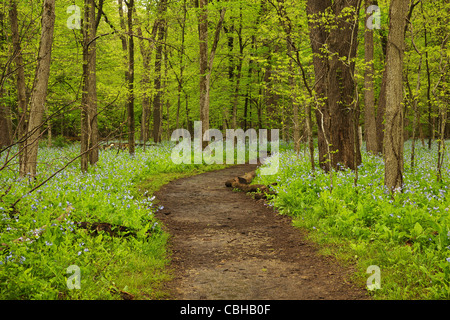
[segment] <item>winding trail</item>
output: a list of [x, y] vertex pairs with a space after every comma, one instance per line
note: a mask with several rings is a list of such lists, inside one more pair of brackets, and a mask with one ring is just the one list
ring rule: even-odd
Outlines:
[[261, 200], [257, 201], [242, 192], [234, 192], [223, 184], [226, 180], [253, 170], [257, 166], [245, 164], [177, 180], [162, 187], [156, 194], [157, 201], [165, 208], [156, 214], [166, 231], [171, 234], [170, 247], [174, 279], [166, 284], [171, 299], [184, 300], [221, 299], [232, 300], [291, 300], [328, 299], [359, 300], [368, 299], [365, 289], [356, 287], [346, 280], [351, 271], [340, 266], [331, 258], [318, 255], [314, 245], [306, 241], [302, 231], [293, 227], [290, 218], [277, 214]]

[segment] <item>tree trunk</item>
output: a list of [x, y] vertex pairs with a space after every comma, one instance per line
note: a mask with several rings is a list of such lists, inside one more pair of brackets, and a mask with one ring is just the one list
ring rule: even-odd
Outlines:
[[[157, 29], [157, 21], [153, 25], [152, 32], [149, 41], [144, 41], [141, 27], [138, 22], [136, 29], [139, 37], [139, 44], [143, 62], [143, 72], [141, 81], [143, 89], [142, 100], [142, 107], [141, 126], [140, 139], [144, 144], [144, 150], [145, 148], [145, 144], [149, 139], [149, 123], [151, 111], [150, 78], [150, 65], [152, 52], [153, 52]], [[135, 22], [138, 18], [136, 12], [135, 13]]]
[[158, 7], [158, 34], [156, 47], [155, 66], [155, 75], [154, 82], [155, 96], [153, 100], [153, 122], [154, 120], [153, 134], [154, 142], [158, 143], [161, 142], [162, 114], [163, 101], [162, 98], [162, 86], [161, 82], [162, 74], [162, 64], [163, 42], [165, 34], [166, 22], [165, 18], [162, 16], [166, 10], [167, 0], [160, 0]]
[[422, 58], [422, 54], [418, 50], [415, 44], [414, 39], [414, 34], [411, 28], [411, 40], [416, 51], [419, 54], [420, 58], [418, 66], [416, 86], [415, 91], [413, 92], [410, 85], [408, 77], [408, 71], [405, 77], [406, 79], [406, 83], [408, 90], [410, 98], [410, 104], [412, 108], [414, 119], [412, 125], [412, 137], [411, 150], [410, 165], [413, 169], [415, 165], [415, 148], [417, 128], [420, 132], [420, 119], [419, 102], [420, 88], [421, 82]]
[[208, 68], [208, 21], [207, 4], [207, 0], [199, 0], [199, 8], [200, 10], [198, 18], [199, 42], [199, 51], [200, 73], [200, 80], [199, 84], [200, 94], [200, 121], [202, 121], [202, 136], [209, 128], [209, 81], [210, 71]]
[[428, 148], [431, 149], [432, 141], [434, 138], [434, 123], [432, 115], [431, 89], [431, 75], [429, 63], [428, 46], [427, 30], [426, 25], [425, 15], [423, 15], [423, 6], [422, 8], [422, 12], [424, 23], [423, 28], [424, 26], [424, 35], [425, 57], [425, 62], [427, 78], [427, 97], [426, 95], [427, 100], [428, 112], [428, 126], [429, 130], [428, 143]]
[[83, 85], [81, 119], [81, 171], [86, 172], [88, 168], [88, 162], [93, 166], [98, 160], [98, 136], [97, 113], [97, 101], [96, 78], [96, 43], [95, 39], [96, 33], [95, 0], [85, 0], [85, 10], [83, 28]]
[[244, 45], [242, 37], [242, 16], [241, 16], [239, 29], [238, 30], [239, 52], [238, 62], [237, 67], [236, 82], [235, 86], [234, 93], [232, 108], [232, 123], [233, 129], [237, 129], [237, 110], [239, 102], [240, 81], [241, 81], [242, 74], [242, 70], [244, 55]]
[[[96, 74], [96, 62], [97, 58], [96, 49], [96, 41], [92, 39], [96, 38], [96, 32], [97, 28], [96, 24], [95, 1], [92, 0], [91, 4], [92, 8], [90, 12], [89, 23], [89, 30], [91, 44], [89, 45], [88, 52], [88, 92], [88, 107], [89, 129], [89, 148], [90, 150], [88, 154], [90, 164], [94, 165], [98, 162], [99, 156], [99, 152], [98, 143], [99, 139], [98, 130], [97, 105], [97, 97]], [[98, 14], [100, 15], [101, 9], [100, 9]]]
[[127, 3], [127, 11], [128, 31], [129, 35], [128, 46], [128, 86], [127, 111], [128, 115], [127, 119], [128, 127], [128, 148], [130, 156], [135, 154], [135, 125], [134, 102], [134, 47], [133, 24], [133, 20], [134, 0], [129, 0]]
[[25, 174], [29, 174], [33, 179], [36, 175], [38, 150], [38, 144], [40, 136], [40, 130], [42, 123], [47, 92], [50, 69], [52, 47], [55, 18], [55, 0], [45, 0], [43, 6], [42, 22], [42, 27], [35, 78], [33, 88], [30, 99], [30, 116], [28, 130], [28, 137], [26, 142], [28, 145], [26, 149], [25, 160]]
[[385, 175], [384, 179], [386, 187], [392, 192], [401, 190], [403, 182], [403, 108], [402, 104], [403, 96], [402, 74], [403, 68], [404, 35], [409, 5], [409, 0], [392, 0], [390, 6], [390, 19], [389, 32], [386, 56], [386, 83], [390, 83], [386, 88], [386, 104], [385, 123], [384, 146]]
[[[0, 153], [2, 148], [11, 145], [13, 140], [12, 127], [12, 122], [11, 115], [10, 104], [6, 103], [4, 85], [0, 82]], [[1, 31], [0, 36], [0, 52], [6, 52], [5, 46], [7, 38], [5, 33]], [[0, 26], [2, 29], [6, 29], [5, 25], [6, 25], [3, 11], [4, 11], [3, 7], [0, 7]], [[10, 66], [9, 63], [7, 68], [5, 65], [6, 70], [6, 74], [10, 74]], [[0, 65], [4, 62], [2, 58], [7, 55], [0, 55]], [[18, 53], [14, 52], [12, 58], [10, 59], [14, 60], [14, 55]], [[17, 22], [17, 10], [16, 12], [16, 24]]]
[[176, 129], [180, 128], [179, 127], [179, 121], [181, 105], [181, 93], [182, 93], [184, 77], [183, 78], [184, 68], [183, 62], [185, 47], [185, 35], [186, 23], [187, 13], [186, 0], [183, 0], [183, 17], [181, 25], [181, 45], [179, 59], [180, 75], [178, 80], [177, 101], [176, 124]]
[[[223, 28], [226, 35], [227, 40], [228, 54], [228, 84], [230, 88], [233, 86], [234, 78], [235, 60], [233, 55], [234, 43], [234, 23], [233, 19], [230, 19], [232, 24], [229, 28], [224, 24]], [[223, 123], [224, 125], [223, 130], [227, 130], [227, 123], [231, 123], [231, 128], [236, 129], [236, 115], [234, 101], [234, 96], [230, 99], [231, 111], [231, 120], [230, 122], [230, 118], [229, 108], [223, 108]]]
[[[364, 111], [365, 132], [366, 150], [371, 153], [376, 154], [378, 150], [377, 143], [375, 115], [375, 107], [374, 84], [373, 76], [374, 74], [374, 47], [373, 30], [366, 27], [365, 30], [365, 46], [365, 65], [364, 84], [365, 88], [364, 95]], [[376, 2], [371, 0], [366, 0], [366, 15], [367, 13], [367, 8]], [[367, 14], [366, 19], [369, 18]]]
[[[218, 22], [210, 54], [208, 56], [208, 21], [207, 0], [199, 0], [198, 30], [199, 32], [199, 51], [200, 73], [199, 87], [200, 89], [200, 120], [202, 123], [202, 137], [209, 128], [209, 99], [210, 81], [213, 62], [219, 39], [220, 31], [221, 30], [226, 10], [226, 8], [222, 8], [219, 21]], [[203, 141], [204, 146], [208, 145], [208, 141]], [[209, 137], [205, 137], [205, 140], [209, 140]]]
[[380, 90], [377, 110], [376, 117], [376, 123], [377, 145], [377, 153], [382, 154], [384, 151], [383, 143], [384, 144], [385, 119], [386, 105], [386, 91], [387, 85], [386, 74], [386, 70], [384, 70], [382, 78]]
[[[329, 0], [308, 0], [307, 5], [307, 13], [311, 16], [324, 14], [327, 10], [332, 9], [332, 25], [337, 27], [328, 31], [327, 27], [319, 21], [309, 21], [311, 46], [314, 56], [313, 61], [315, 73], [316, 106], [316, 116], [318, 124], [319, 164], [327, 172], [330, 168], [339, 169], [338, 164], [354, 170], [361, 162], [361, 157], [358, 140], [355, 131], [357, 127], [355, 123], [357, 112], [355, 92], [355, 83], [353, 79], [354, 63], [350, 61], [356, 55], [357, 41], [357, 25], [355, 17], [357, 13], [359, 0], [345, 1], [341, 0], [333, 2]], [[353, 7], [350, 18], [342, 18], [342, 12]]]
[[12, 138], [11, 115], [10, 108], [6, 101], [3, 87], [0, 87], [0, 150], [7, 146], [11, 145], [13, 141]]
[[17, 1], [13, 0], [11, 2], [10, 13], [11, 33], [13, 48], [14, 62], [16, 70], [16, 81], [18, 101], [18, 127], [17, 131], [18, 133], [19, 149], [23, 151], [19, 155], [19, 171], [21, 176], [25, 176], [25, 164], [26, 144], [24, 140], [27, 132], [29, 116], [27, 109], [27, 103], [26, 87], [24, 66], [18, 22], [17, 5]]
[[[299, 156], [300, 148], [300, 137], [299, 110], [298, 98], [295, 93], [296, 91], [293, 74], [294, 73], [293, 62], [291, 59], [289, 62], [289, 85], [291, 92], [290, 102], [292, 107], [293, 115], [293, 134], [294, 146], [294, 150]], [[287, 50], [289, 54], [293, 51], [290, 34], [290, 27], [287, 36]], [[309, 130], [308, 126], [307, 128], [308, 132]]]
[[246, 131], [248, 127], [252, 127], [251, 118], [249, 122], [249, 112], [251, 115], [251, 97], [252, 99], [251, 90], [251, 85], [253, 76], [254, 64], [254, 55], [253, 53], [255, 49], [256, 37], [255, 35], [252, 35], [251, 51], [250, 55], [248, 71], [247, 77], [246, 92], [245, 102], [244, 109], [244, 131]]

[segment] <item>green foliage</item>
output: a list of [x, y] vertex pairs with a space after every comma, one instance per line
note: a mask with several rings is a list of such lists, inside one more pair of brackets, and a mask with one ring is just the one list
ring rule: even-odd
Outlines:
[[[258, 183], [278, 183], [274, 187], [278, 194], [271, 202], [280, 212], [294, 216], [294, 225], [309, 230], [311, 238], [328, 248], [327, 252], [335, 255], [340, 259], [356, 265], [358, 270], [357, 281], [363, 285], [368, 276], [365, 271], [369, 265], [378, 265], [381, 270], [381, 290], [377, 290], [373, 293], [376, 298], [385, 299], [448, 299], [450, 295], [449, 287], [450, 283], [450, 222], [448, 212], [450, 205], [448, 184], [450, 172], [446, 169], [442, 183], [436, 181], [434, 160], [438, 149], [434, 146], [430, 151], [424, 147], [418, 147], [417, 153], [418, 162], [414, 170], [406, 166], [403, 192], [392, 197], [383, 184], [384, 165], [381, 158], [363, 152], [363, 163], [358, 169], [358, 183], [355, 188], [353, 182], [355, 172], [349, 170], [333, 171], [334, 186], [331, 190], [329, 175], [320, 170], [312, 172], [307, 155], [298, 157], [292, 151], [286, 150], [280, 154], [280, 170], [276, 176], [258, 176]], [[409, 141], [404, 148], [408, 151]], [[449, 160], [447, 155], [445, 161], [447, 165]], [[406, 152], [405, 159], [410, 155]]]
[[[12, 186], [0, 205], [0, 242], [9, 246], [0, 252], [0, 299], [119, 299], [118, 291], [122, 290], [144, 299], [164, 296], [160, 283], [169, 278], [166, 268], [167, 260], [166, 243], [168, 235], [162, 231], [153, 213], [159, 210], [152, 193], [169, 180], [162, 179], [165, 175], [173, 178], [217, 168], [219, 166], [187, 165], [176, 165], [170, 159], [172, 144], [163, 144], [145, 149], [137, 148], [134, 158], [126, 152], [111, 150], [101, 151], [100, 161], [85, 174], [80, 174], [78, 163], [74, 163], [30, 195], [26, 194], [30, 187], [39, 183], [79, 151], [79, 143], [64, 147], [42, 147], [40, 152], [37, 181], [31, 183], [14, 175], [14, 171], [1, 171], [2, 190], [7, 190], [8, 185]], [[93, 236], [86, 229], [79, 227], [81, 222], [100, 222], [129, 228], [135, 235], [111, 235], [103, 230]], [[71, 264], [80, 267], [81, 289], [68, 290], [67, 279], [71, 276], [66, 271]], [[10, 210], [11, 203], [24, 194], [15, 211]], [[65, 212], [69, 214], [58, 221]]]

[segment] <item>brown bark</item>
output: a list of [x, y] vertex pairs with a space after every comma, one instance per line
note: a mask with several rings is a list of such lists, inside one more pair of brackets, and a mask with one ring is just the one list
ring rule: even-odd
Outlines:
[[96, 43], [95, 39], [96, 35], [95, 0], [85, 0], [85, 9], [83, 26], [82, 30], [83, 34], [83, 89], [81, 105], [81, 152], [83, 155], [81, 158], [81, 171], [86, 172], [88, 168], [88, 162], [93, 166], [98, 160], [98, 139], [97, 104], [96, 75]]
[[[374, 75], [374, 45], [373, 30], [365, 27], [365, 38], [364, 42], [365, 54], [365, 64], [364, 84], [365, 88], [364, 95], [364, 114], [365, 132], [366, 150], [371, 153], [376, 154], [378, 150], [377, 143], [375, 115], [375, 106], [374, 83], [373, 77]], [[366, 0], [366, 13], [368, 7], [377, 1]], [[366, 19], [369, 17], [367, 14]]]
[[383, 143], [384, 144], [385, 119], [386, 101], [386, 87], [387, 89], [386, 70], [383, 73], [378, 102], [376, 117], [376, 123], [377, 145], [377, 153], [382, 154], [384, 151]]
[[[9, 17], [11, 24], [11, 35], [13, 46], [14, 63], [16, 70], [16, 77], [18, 112], [18, 117], [19, 121], [17, 125], [18, 129], [18, 141], [22, 140], [27, 130], [28, 120], [26, 87], [25, 80], [25, 74], [19, 30], [19, 24], [17, 16], [17, 0], [12, 0], [9, 13]], [[19, 157], [19, 162], [23, 172], [23, 164], [22, 153]], [[20, 142], [19, 148], [23, 149], [24, 144]]]
[[30, 100], [30, 116], [28, 130], [27, 146], [25, 156], [25, 162], [24, 173], [29, 175], [33, 178], [36, 176], [38, 149], [38, 145], [44, 112], [44, 105], [46, 101], [48, 82], [50, 72], [51, 52], [53, 40], [53, 35], [55, 19], [55, 0], [45, 0], [43, 6], [42, 22], [42, 27], [35, 78]]
[[[141, 82], [143, 87], [142, 102], [141, 130], [140, 135], [140, 139], [144, 144], [144, 150], [145, 148], [145, 142], [147, 142], [149, 138], [149, 124], [151, 108], [151, 100], [149, 92], [150, 88], [150, 72], [147, 71], [150, 70], [150, 65], [151, 57], [154, 46], [154, 42], [156, 35], [157, 27], [157, 23], [154, 23], [151, 36], [151, 40], [146, 44], [143, 39], [142, 30], [139, 24], [137, 26], [137, 31], [139, 38], [139, 44], [143, 62], [143, 71], [142, 78]], [[138, 18], [136, 16], [135, 20]]]
[[[210, 53], [208, 55], [208, 12], [207, 7], [208, 3], [207, 0], [199, 0], [198, 31], [199, 29], [199, 51], [200, 73], [199, 87], [200, 89], [200, 121], [202, 121], [202, 136], [209, 128], [209, 97], [211, 73], [214, 59], [220, 35], [226, 10], [226, 8], [222, 8], [219, 20], [216, 29]], [[209, 141], [203, 141], [205, 147]], [[205, 140], [209, 140], [209, 137], [205, 137]]]
[[199, 41], [199, 52], [200, 74], [199, 88], [200, 90], [200, 121], [202, 121], [202, 136], [209, 128], [209, 83], [210, 71], [208, 68], [208, 21], [207, 4], [207, 0], [199, 0], [199, 10], [200, 8], [198, 19]]
[[237, 111], [239, 99], [240, 84], [242, 73], [242, 68], [244, 56], [243, 53], [244, 48], [241, 35], [239, 35], [239, 42], [240, 46], [238, 62], [237, 67], [236, 82], [235, 86], [234, 93], [232, 108], [232, 123], [233, 129], [237, 129]]
[[179, 128], [179, 117], [181, 106], [181, 95], [183, 87], [184, 78], [183, 76], [184, 70], [184, 66], [183, 62], [185, 47], [185, 35], [186, 23], [187, 13], [186, 0], [183, 0], [183, 18], [180, 26], [181, 28], [181, 44], [179, 62], [180, 71], [180, 75], [178, 81], [177, 101], [176, 124], [176, 128]]
[[[6, 75], [10, 73], [10, 65], [11, 65], [8, 61], [14, 60], [14, 52], [12, 57], [7, 60], [6, 61], [7, 55], [1, 54], [7, 51], [5, 47], [6, 41], [7, 39], [5, 18], [3, 6], [0, 6], [0, 27], [2, 31], [0, 33], [0, 65], [7, 70], [2, 69], [3, 75], [0, 82], [0, 153], [3, 148], [11, 145], [13, 141], [12, 126], [11, 112], [10, 108], [10, 104], [6, 103], [5, 97], [6, 93], [4, 88], [4, 84], [6, 79], [4, 76], [5, 72], [6, 71]], [[17, 22], [17, 10], [16, 12], [16, 24]], [[11, 11], [14, 9], [10, 9]]]
[[11, 145], [13, 141], [12, 138], [11, 114], [9, 105], [6, 104], [4, 97], [4, 89], [0, 87], [0, 151], [4, 147]]
[[129, 0], [127, 3], [128, 10], [127, 11], [128, 31], [129, 35], [128, 46], [128, 80], [127, 78], [128, 86], [127, 108], [128, 120], [128, 147], [130, 156], [135, 154], [135, 125], [134, 102], [134, 48], [133, 25], [133, 18], [134, 0]]
[[153, 100], [153, 138], [155, 143], [161, 142], [162, 114], [163, 101], [162, 96], [163, 96], [161, 79], [162, 77], [162, 56], [164, 45], [164, 41], [166, 26], [166, 21], [163, 15], [165, 13], [167, 6], [167, 0], [160, 0], [158, 7], [158, 12], [159, 16], [158, 21], [158, 29], [157, 33], [158, 35], [156, 47], [155, 64], [155, 69], [154, 88], [156, 92], [155, 96]]
[[[331, 168], [338, 169], [338, 163], [342, 166], [354, 169], [361, 163], [361, 157], [357, 135], [355, 131], [357, 127], [355, 123], [358, 113], [355, 92], [355, 82], [353, 78], [354, 64], [350, 59], [355, 56], [357, 45], [357, 25], [355, 17], [360, 1], [356, 0], [347, 1], [309, 0], [307, 4], [307, 14], [314, 19], [309, 21], [311, 46], [314, 54], [313, 60], [315, 75], [316, 118], [318, 123], [318, 138], [320, 166], [327, 171]], [[334, 27], [329, 30], [316, 18], [321, 16], [330, 8], [334, 14], [331, 23]], [[350, 17], [343, 18], [342, 13], [350, 7], [354, 8]]]
[[386, 103], [385, 124], [384, 147], [385, 173], [385, 184], [391, 192], [401, 189], [403, 182], [403, 110], [402, 102], [403, 98], [403, 87], [402, 78], [403, 64], [404, 36], [409, 4], [409, 0], [392, 0], [390, 6], [390, 20], [388, 40], [386, 56], [386, 83], [389, 83], [386, 89]]
[[[26, 144], [23, 141], [27, 131], [28, 123], [27, 99], [26, 90], [25, 75], [22, 51], [18, 24], [17, 1], [15, 0], [11, 0], [10, 9], [9, 13], [11, 26], [11, 35], [13, 46], [14, 63], [16, 70], [16, 82], [18, 101], [18, 127], [17, 131], [18, 135], [19, 144], [19, 149], [24, 150]], [[19, 171], [22, 177], [25, 175], [25, 158], [24, 156], [25, 152], [21, 152], [19, 155]]]
[[185, 47], [185, 38], [186, 16], [187, 12], [186, 5], [186, 0], [184, 0], [183, 3], [183, 19], [181, 25], [181, 48], [179, 64], [180, 70], [180, 75], [178, 81], [177, 101], [176, 122], [176, 128], [179, 128], [180, 113], [181, 105], [181, 95], [183, 87], [183, 80], [184, 82], [183, 73], [184, 71], [183, 58]]

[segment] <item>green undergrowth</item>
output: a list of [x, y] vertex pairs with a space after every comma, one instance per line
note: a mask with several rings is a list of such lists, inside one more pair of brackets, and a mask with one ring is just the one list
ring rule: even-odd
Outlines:
[[264, 176], [258, 175], [254, 183], [268, 184], [278, 182], [273, 187], [278, 195], [270, 200], [270, 205], [276, 207], [280, 213], [292, 216], [294, 226], [308, 230], [309, 238], [318, 244], [322, 253], [336, 257], [343, 264], [355, 269], [353, 280], [365, 289], [367, 281], [372, 274], [366, 272], [369, 266], [379, 266], [381, 288], [367, 292], [375, 299], [450, 299], [450, 220], [449, 213], [450, 203], [449, 190], [450, 172], [448, 168], [448, 156], [446, 156], [443, 169], [443, 181], [437, 182], [436, 175], [437, 150], [435, 145], [431, 150], [420, 145], [416, 147], [416, 164], [414, 168], [410, 168], [409, 159], [410, 141], [405, 146], [405, 161], [404, 184], [402, 192], [392, 197], [384, 186], [384, 164], [382, 158], [368, 154], [362, 149], [363, 163], [358, 168], [358, 183], [354, 185], [355, 172], [344, 169], [338, 171], [332, 170], [331, 175], [319, 169], [311, 170], [308, 153], [297, 155], [291, 150], [286, 150], [280, 153], [280, 165], [277, 174]]
[[[82, 175], [77, 160], [31, 194], [26, 193], [78, 154], [79, 144], [40, 148], [37, 180], [19, 179], [15, 166], [10, 166], [11, 170], [0, 171], [0, 263], [0, 299], [72, 299], [95, 300], [132, 298], [137, 299], [163, 299], [167, 297], [162, 284], [171, 278], [167, 268], [170, 258], [167, 252], [168, 233], [164, 232], [154, 214], [159, 208], [153, 195], [162, 185], [174, 179], [225, 167], [224, 165], [186, 164], [174, 164], [171, 158], [172, 143], [163, 143], [157, 146], [148, 147], [144, 150], [138, 147], [134, 156], [130, 156], [126, 151], [101, 150], [99, 162]], [[112, 231], [84, 229], [81, 223], [102, 223], [110, 226]], [[11, 210], [11, 204], [22, 197], [15, 210]], [[3, 163], [6, 153], [2, 153], [0, 159]], [[118, 230], [124, 226], [125, 231]]]

